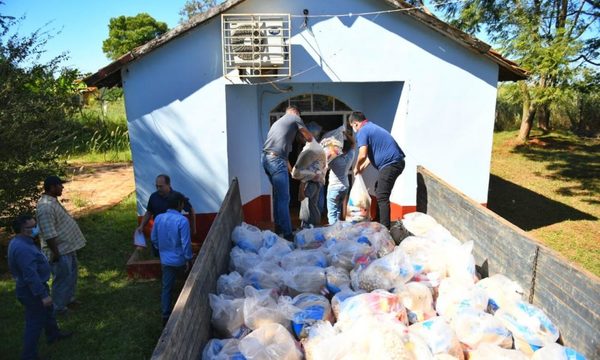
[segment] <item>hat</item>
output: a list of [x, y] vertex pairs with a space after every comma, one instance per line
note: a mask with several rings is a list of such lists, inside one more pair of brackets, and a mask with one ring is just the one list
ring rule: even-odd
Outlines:
[[44, 182], [44, 188], [48, 188], [49, 186], [56, 185], [60, 185], [66, 182], [62, 180], [57, 176], [52, 175], [47, 177]]

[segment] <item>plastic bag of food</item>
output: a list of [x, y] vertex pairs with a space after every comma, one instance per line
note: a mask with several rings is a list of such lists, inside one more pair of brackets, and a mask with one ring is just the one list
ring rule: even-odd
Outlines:
[[473, 245], [473, 241], [468, 241], [459, 246], [453, 246], [449, 245], [445, 247], [448, 278], [449, 276], [455, 279], [459, 279], [469, 284], [473, 284], [477, 279], [475, 268], [475, 261], [472, 253]]
[[274, 289], [281, 290], [284, 282], [283, 280], [284, 272], [282, 268], [275, 264], [270, 262], [261, 262], [254, 267], [247, 270], [243, 277], [245, 283], [252, 286], [256, 289]]
[[331, 300], [331, 305], [333, 313], [336, 319], [339, 317], [340, 307], [343, 302], [347, 299], [352, 297], [356, 295], [366, 293], [362, 290], [355, 291], [349, 288], [342, 288], [339, 292], [334, 295]]
[[257, 266], [262, 260], [258, 254], [251, 251], [246, 251], [236, 246], [231, 249], [230, 255], [230, 270], [236, 271], [242, 275], [249, 269]]
[[346, 269], [334, 266], [330, 266], [325, 269], [326, 286], [329, 293], [334, 294], [338, 293], [342, 288], [350, 288], [350, 277], [349, 273]]
[[344, 126], [335, 129], [324, 134], [322, 139], [320, 143], [325, 150], [327, 163], [331, 162], [334, 159], [338, 156], [342, 154], [343, 145], [344, 139]]
[[324, 268], [328, 266], [327, 257], [321, 249], [301, 250], [297, 249], [289, 253], [284, 256], [281, 260], [281, 266], [286, 270], [292, 270], [300, 266], [316, 266]]
[[298, 360], [302, 359], [302, 354], [295, 340], [286, 328], [276, 323], [269, 323], [261, 326], [245, 337], [240, 341], [239, 346], [240, 350], [247, 360]]
[[546, 360], [550, 359], [555, 360], [585, 360], [585, 357], [574, 350], [570, 348], [565, 347], [556, 343], [554, 343], [545, 346], [535, 351], [531, 359], [532, 360]]
[[328, 261], [331, 266], [339, 267], [349, 271], [353, 269], [358, 264], [364, 264], [368, 263], [376, 257], [370, 245], [364, 243], [346, 240], [341, 241], [332, 239], [327, 241], [324, 248], [326, 252]]
[[210, 339], [204, 349], [202, 355], [202, 360], [245, 360], [245, 358], [239, 350], [239, 346], [240, 340], [236, 339]]
[[501, 321], [490, 314], [477, 310], [466, 310], [456, 314], [452, 321], [452, 325], [460, 341], [471, 349], [477, 348], [483, 343], [496, 345], [508, 349], [512, 348], [513, 342], [511, 332], [503, 325]]
[[409, 330], [424, 339], [433, 354], [448, 354], [457, 359], [463, 360], [464, 356], [462, 348], [458, 339], [453, 329], [446, 321], [443, 317], [434, 317], [425, 321], [414, 324], [409, 327]]
[[367, 244], [371, 246], [378, 257], [382, 257], [394, 251], [396, 245], [390, 233], [386, 227], [377, 222], [364, 221], [366, 222], [354, 223], [349, 231], [349, 236], [350, 240], [353, 240]]
[[248, 285], [245, 289], [245, 295], [243, 311], [244, 315], [244, 322], [247, 327], [254, 330], [266, 324], [273, 323], [277, 323], [282, 325], [288, 329], [291, 329], [291, 324], [286, 315], [285, 310], [279, 303], [276, 291], [271, 289], [258, 290]]
[[216, 331], [222, 336], [230, 338], [240, 338], [248, 332], [244, 325], [244, 315], [243, 311], [244, 303], [244, 299], [228, 299], [222, 295], [209, 294], [209, 303], [212, 310], [211, 322]]
[[419, 212], [412, 212], [404, 215], [402, 221], [407, 230], [416, 236], [423, 236], [429, 231], [436, 225], [438, 224], [434, 218], [429, 215]]
[[276, 234], [269, 230], [265, 230], [263, 231], [262, 232], [262, 237], [263, 241], [262, 244], [262, 248], [264, 248], [268, 249], [276, 245], [282, 244], [287, 246], [291, 249], [294, 249], [293, 248], [292, 244], [288, 241], [280, 237]]
[[517, 350], [504, 349], [496, 345], [488, 344], [481, 344], [478, 348], [473, 350], [474, 351], [469, 352], [469, 360], [526, 360], [530, 358], [521, 352]]
[[323, 320], [332, 321], [333, 319], [330, 302], [323, 296], [309, 293], [301, 293], [292, 300], [292, 304], [296, 310], [291, 314], [292, 328], [295, 334], [299, 338], [305, 338], [308, 334], [308, 330], [312, 324]]
[[298, 249], [312, 249], [319, 248], [326, 240], [323, 228], [313, 228], [309, 229], [304, 229], [295, 234], [294, 241], [295, 244]]
[[483, 290], [472, 285], [466, 284], [461, 279], [446, 278], [441, 281], [438, 291], [438, 295], [435, 307], [438, 314], [446, 317], [451, 321], [457, 314], [463, 311], [472, 309], [474, 310], [485, 311], [489, 299]]
[[403, 305], [407, 308], [409, 321], [411, 324], [423, 321], [437, 315], [433, 307], [433, 300], [432, 293], [429, 287], [421, 283], [415, 282], [409, 282], [397, 293], [400, 295]]
[[498, 308], [507, 307], [519, 301], [523, 300], [523, 296], [524, 292], [522, 287], [517, 283], [509, 279], [505, 276], [501, 274], [497, 274], [483, 279], [476, 283], [476, 287], [483, 289], [489, 297], [488, 310], [493, 315]]
[[283, 283], [293, 295], [306, 292], [315, 293], [319, 293], [325, 286], [325, 269], [318, 266], [297, 266], [282, 273], [282, 279]]
[[351, 272], [351, 277], [356, 276], [357, 282], [359, 287], [367, 291], [371, 291], [377, 289], [389, 290], [401, 287], [413, 277], [414, 273], [410, 259], [398, 246], [393, 252], [381, 258], [374, 260], [365, 267], [357, 268]]
[[268, 248], [264, 247], [260, 248], [258, 253], [263, 262], [265, 261], [277, 264], [280, 263], [281, 259], [293, 251], [290, 242], [284, 240], [281, 242], [277, 242]]
[[359, 174], [355, 176], [354, 182], [350, 191], [348, 200], [346, 221], [355, 222], [367, 221], [370, 220], [370, 213], [371, 199], [364, 181], [362, 175]]
[[242, 221], [242, 224], [235, 227], [232, 233], [232, 239], [235, 245], [243, 250], [250, 251], [257, 253], [260, 247], [262, 247], [263, 241], [263, 236], [261, 230], [256, 227], [246, 223]]
[[299, 155], [291, 174], [292, 178], [304, 182], [309, 181], [313, 181], [316, 175], [321, 175], [322, 181], [324, 181], [324, 170], [326, 166], [326, 156], [322, 146], [314, 139], [312, 142], [307, 142]]
[[376, 290], [370, 293], [358, 294], [346, 299], [341, 304], [337, 323], [342, 327], [352, 323], [359, 318], [367, 316], [374, 316], [378, 314], [390, 314], [397, 319], [403, 324], [408, 325], [407, 313], [399, 296], [383, 290]]
[[520, 300], [519, 302], [506, 307], [499, 308], [494, 315], [511, 331], [515, 340], [515, 347], [532, 354], [538, 348], [529, 348], [526, 344], [536, 347], [545, 346], [556, 342], [559, 337], [559, 331], [543, 311], [535, 306]]
[[217, 294], [229, 296], [235, 298], [244, 298], [244, 289], [247, 284], [245, 282], [242, 276], [236, 271], [235, 271], [228, 274], [224, 274], [219, 277], [217, 281]]

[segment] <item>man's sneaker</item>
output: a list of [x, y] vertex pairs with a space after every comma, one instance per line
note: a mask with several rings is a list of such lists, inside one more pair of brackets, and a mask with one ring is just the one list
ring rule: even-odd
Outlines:
[[52, 344], [56, 343], [56, 342], [64, 340], [73, 336], [74, 332], [70, 331], [71, 332], [67, 332], [61, 331], [57, 336], [47, 341], [49, 345]]

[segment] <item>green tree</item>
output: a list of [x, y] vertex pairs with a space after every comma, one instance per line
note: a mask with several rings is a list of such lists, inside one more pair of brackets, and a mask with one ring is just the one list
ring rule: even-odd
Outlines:
[[180, 10], [179, 14], [181, 17], [181, 22], [185, 22], [197, 14], [205, 12], [211, 8], [216, 6], [224, 0], [186, 0], [184, 7]]
[[147, 13], [141, 13], [132, 17], [126, 16], [122, 16], [111, 18], [108, 26], [109, 30], [109, 37], [103, 41], [102, 51], [111, 59], [115, 60], [137, 47], [146, 43], [158, 37], [168, 31], [168, 27], [166, 23], [157, 21]]
[[22, 37], [15, 33], [11, 33], [11, 28], [17, 27], [20, 20], [5, 16], [0, 18], [0, 129], [0, 142], [2, 149], [0, 153], [0, 226], [6, 226], [12, 217], [22, 212], [31, 212], [36, 200], [40, 193], [39, 185], [46, 176], [59, 173], [61, 169], [57, 148], [61, 142], [70, 140], [64, 138], [63, 125], [66, 118], [76, 110], [73, 100], [73, 84], [78, 72], [74, 70], [59, 69], [59, 65], [67, 57], [63, 54], [42, 65], [38, 60], [43, 51], [44, 45], [52, 36], [39, 30], [28, 36]]
[[452, 24], [470, 33], [485, 32], [493, 43], [499, 45], [503, 53], [513, 58], [530, 73], [529, 79], [519, 84], [522, 101], [521, 124], [518, 139], [525, 142], [528, 138], [537, 113], [541, 129], [549, 129], [550, 107], [553, 102], [562, 97], [562, 93], [581, 68], [587, 63], [591, 66], [598, 66], [598, 50], [600, 42], [597, 37], [600, 13], [600, 3], [595, 0], [470, 0], [448, 3], [441, 0], [433, 0], [436, 8], [443, 11]]

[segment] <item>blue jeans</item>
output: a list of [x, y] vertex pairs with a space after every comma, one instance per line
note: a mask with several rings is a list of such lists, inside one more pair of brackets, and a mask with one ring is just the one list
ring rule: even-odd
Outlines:
[[162, 281], [161, 304], [161, 311], [163, 319], [168, 319], [171, 313], [171, 304], [172, 292], [175, 281], [178, 275], [182, 275], [185, 270], [185, 266], [177, 266], [161, 265], [162, 273]]
[[[319, 202], [320, 190], [322, 187], [321, 183], [309, 181], [305, 184], [304, 194], [306, 198], [302, 200], [300, 212], [301, 228], [308, 228], [312, 226], [316, 227], [320, 225], [321, 215], [319, 206]], [[301, 186], [304, 186], [302, 183]]]
[[46, 339], [50, 342], [56, 339], [59, 334], [59, 330], [52, 306], [44, 307], [39, 296], [34, 296], [27, 288], [17, 294], [17, 298], [25, 308], [25, 325], [23, 345], [22, 359], [38, 359], [37, 347], [39, 338], [43, 328], [45, 331]]
[[78, 271], [78, 266], [76, 252], [74, 251], [67, 254], [60, 255], [58, 261], [50, 264], [53, 276], [52, 289], [52, 297], [56, 312], [64, 311], [67, 307], [67, 305], [75, 299], [75, 293]]
[[287, 164], [287, 160], [281, 157], [262, 153], [261, 158], [263, 167], [269, 179], [273, 189], [273, 208], [275, 227], [275, 232], [279, 234], [283, 234], [284, 238], [292, 235], [292, 227], [289, 206], [290, 202], [289, 183], [289, 178]]
[[338, 186], [329, 186], [327, 189], [327, 207], [328, 211], [327, 215], [330, 226], [339, 220], [343, 212], [344, 200], [348, 190], [344, 185], [340, 185]]

